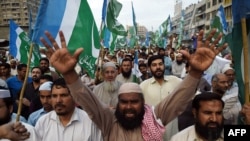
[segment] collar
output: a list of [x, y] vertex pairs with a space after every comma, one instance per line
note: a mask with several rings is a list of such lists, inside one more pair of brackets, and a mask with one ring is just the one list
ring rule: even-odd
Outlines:
[[[67, 125], [67, 126], [72, 124], [73, 122], [80, 121], [80, 118], [78, 113], [79, 111], [79, 109], [75, 107], [74, 111], [68, 124]], [[61, 124], [60, 121], [59, 117], [54, 110], [52, 112], [51, 119], [55, 121], [56, 121], [56, 122]]]
[[[150, 79], [150, 83], [152, 84], [157, 83], [156, 79], [153, 77]], [[168, 82], [170, 80], [167, 78], [168, 77], [164, 75], [164, 79], [163, 77], [164, 81], [164, 82]]]

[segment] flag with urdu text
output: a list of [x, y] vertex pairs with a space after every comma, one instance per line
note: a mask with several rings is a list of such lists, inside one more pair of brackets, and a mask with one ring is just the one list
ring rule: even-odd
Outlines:
[[[31, 43], [29, 38], [27, 34], [25, 33], [23, 29], [22, 29], [12, 20], [10, 20], [10, 45], [9, 50], [10, 54], [20, 62], [26, 64], [27, 64], [28, 61], [30, 56], [29, 57], [30, 45]], [[39, 65], [39, 60], [41, 57], [39, 50], [40, 49], [36, 46], [34, 46], [30, 63], [30, 68], [34, 67]]]
[[35, 25], [34, 30], [32, 41], [36, 43], [40, 43], [39, 38], [43, 37], [47, 40], [44, 34], [45, 30], [49, 31], [59, 44], [60, 42], [59, 34], [60, 29], [64, 33], [67, 46], [71, 54], [78, 48], [84, 48], [84, 52], [80, 55], [78, 64], [85, 69], [93, 79], [96, 68], [95, 70], [95, 65], [97, 58], [99, 55], [100, 43], [100, 39], [94, 18], [91, 10], [88, 4], [87, 0], [41, 0]]
[[[230, 47], [232, 51], [232, 55], [234, 62], [234, 67], [236, 71], [236, 78], [238, 83], [239, 89], [239, 97], [240, 101], [242, 104], [245, 103], [245, 92], [244, 85], [245, 87], [244, 78], [244, 62], [243, 58], [244, 56], [243, 49], [242, 30], [241, 20], [242, 18], [246, 18], [246, 28], [248, 44], [249, 45], [250, 37], [250, 1], [248, 0], [233, 0], [232, 3], [233, 24], [232, 37], [234, 39], [231, 47]], [[250, 51], [249, 46], [248, 47], [248, 62], [247, 62], [249, 65], [250, 59], [249, 61]], [[248, 67], [248, 74], [250, 74], [250, 70]]]
[[117, 19], [122, 8], [122, 4], [116, 0], [108, 0], [107, 8], [106, 23], [107, 26], [110, 31], [118, 35], [125, 36], [127, 36], [127, 32], [124, 27]]

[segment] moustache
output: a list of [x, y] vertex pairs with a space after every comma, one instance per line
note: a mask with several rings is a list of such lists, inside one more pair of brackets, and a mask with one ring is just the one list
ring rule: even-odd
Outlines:
[[216, 122], [208, 122], [206, 125], [206, 127], [214, 126], [215, 125], [217, 127], [219, 127], [219, 124]]
[[132, 109], [128, 109], [130, 110], [125, 110], [124, 109], [123, 114], [125, 114], [129, 113], [136, 114], [136, 111]]
[[67, 106], [64, 105], [59, 103], [55, 105], [55, 108], [63, 108]]

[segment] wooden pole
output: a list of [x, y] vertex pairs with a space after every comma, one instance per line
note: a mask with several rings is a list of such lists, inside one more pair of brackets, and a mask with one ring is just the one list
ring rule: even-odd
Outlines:
[[21, 91], [19, 98], [18, 107], [17, 115], [16, 120], [17, 121], [21, 120], [20, 119], [20, 117], [23, 103], [22, 105], [22, 103], [24, 92], [25, 89], [27, 84], [27, 80], [29, 73], [30, 64], [32, 56], [33, 48], [33, 43], [31, 43], [30, 50], [29, 49], [29, 54], [27, 66], [26, 73], [23, 85]]
[[244, 86], [245, 92], [245, 103], [249, 103], [249, 79], [248, 68], [249, 70], [248, 63], [249, 63], [248, 60], [248, 43], [247, 36], [248, 38], [247, 34], [246, 23], [246, 19], [244, 18], [241, 19], [242, 33], [243, 46], [244, 60], [244, 84], [245, 88]]

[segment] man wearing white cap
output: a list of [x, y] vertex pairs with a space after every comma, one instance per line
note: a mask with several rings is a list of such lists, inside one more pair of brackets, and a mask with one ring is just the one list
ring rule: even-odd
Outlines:
[[44, 107], [30, 114], [29, 118], [28, 119], [28, 123], [34, 126], [35, 126], [36, 123], [39, 118], [43, 115], [53, 110], [51, 103], [51, 89], [52, 83], [53, 82], [49, 81], [44, 83], [39, 87], [39, 95], [41, 103], [43, 106]]
[[185, 67], [185, 62], [183, 60], [183, 55], [180, 53], [179, 52], [176, 56], [176, 61], [175, 59], [172, 63], [172, 73], [175, 77], [176, 76], [180, 78], [181, 76], [181, 74], [183, 70]]
[[[13, 110], [13, 99], [10, 94], [9, 90], [5, 89], [0, 89], [0, 124], [1, 126], [8, 123], [13, 122], [15, 122], [11, 117]], [[36, 141], [36, 136], [35, 132], [34, 127], [33, 127], [30, 125], [23, 122], [22, 123], [28, 131], [30, 134], [29, 138], [25, 140], [28, 141]], [[6, 139], [0, 139], [0, 141], [9, 141]]]
[[200, 31], [197, 42], [198, 46], [196, 51], [194, 54], [190, 54], [184, 50], [180, 51], [187, 59], [190, 65], [191, 69], [188, 75], [173, 92], [154, 107], [146, 106], [144, 100], [143, 95], [139, 85], [135, 83], [124, 83], [120, 88], [118, 92], [118, 103], [114, 115], [114, 111], [110, 110], [109, 106], [102, 103], [93, 93], [90, 89], [83, 85], [79, 77], [74, 68], [78, 60], [78, 58], [83, 49], [84, 48], [78, 48], [72, 56], [67, 49], [65, 39], [62, 31], [59, 32], [61, 41], [61, 48], [49, 32], [44, 32], [54, 46], [54, 48], [47, 43], [44, 38], [41, 38], [41, 42], [45, 45], [48, 50], [48, 52], [52, 54], [50, 58], [51, 64], [62, 74], [73, 97], [76, 101], [88, 114], [91, 119], [101, 130], [105, 141], [144, 141], [142, 140], [151, 141], [161, 141], [164, 131], [164, 126], [183, 112], [189, 102], [190, 102], [196, 91], [197, 86], [204, 70], [208, 68], [217, 54], [227, 47], [227, 43], [215, 49], [214, 47], [222, 37], [222, 33], [209, 45], [211, 39], [215, 34], [216, 30], [214, 29], [207, 37], [205, 43], [202, 41], [204, 33], [203, 29]]
[[239, 90], [238, 85], [238, 84], [235, 80], [235, 70], [231, 67], [229, 65], [225, 65], [223, 69], [222, 68], [222, 73], [224, 73], [228, 78], [228, 91], [227, 89], [226, 94], [235, 93], [239, 94], [238, 93], [238, 88]]
[[101, 101], [108, 105], [112, 108], [115, 108], [117, 103], [118, 103], [118, 90], [120, 87], [122, 83], [116, 80], [116, 77], [118, 73], [118, 71], [115, 64], [112, 62], [108, 62], [104, 64], [103, 63], [102, 70], [102, 74], [104, 81], [96, 86], [94, 87], [93, 92]]
[[229, 120], [225, 122], [227, 122], [231, 124], [238, 124], [238, 119], [239, 113], [241, 110], [242, 106], [239, 99], [239, 89], [238, 84], [235, 80], [235, 70], [231, 67], [229, 65], [225, 65], [222, 70], [222, 73], [225, 74], [228, 79], [228, 88], [226, 92], [225, 93], [222, 98], [225, 101], [229, 101], [226, 103], [229, 103], [230, 107], [225, 107], [228, 108], [230, 112], [225, 112], [228, 114], [223, 116]]

